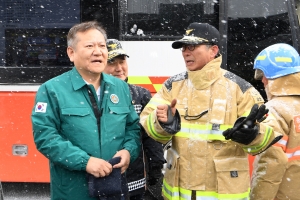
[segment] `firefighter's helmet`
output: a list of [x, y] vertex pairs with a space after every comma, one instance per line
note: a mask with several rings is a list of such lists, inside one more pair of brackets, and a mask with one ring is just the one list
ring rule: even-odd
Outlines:
[[261, 51], [255, 59], [254, 63], [255, 75], [255, 79], [261, 79], [263, 75], [268, 79], [273, 79], [295, 73], [300, 72], [300, 60], [298, 52], [291, 46], [287, 44], [283, 43], [279, 43], [270, 46]]

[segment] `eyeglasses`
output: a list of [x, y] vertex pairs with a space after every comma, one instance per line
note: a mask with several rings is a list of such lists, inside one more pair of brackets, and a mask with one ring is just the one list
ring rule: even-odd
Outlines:
[[194, 44], [187, 44], [189, 45], [183, 44], [182, 47], [179, 49], [183, 52], [187, 49], [190, 51], [192, 51], [197, 47], [201, 45], [211, 45], [213, 44], [206, 42], [208, 43]]
[[200, 46], [198, 45], [193, 44], [191, 45], [181, 45], [183, 46], [179, 49], [183, 52], [187, 49], [191, 51], [192, 51], [197, 47], [195, 46]]

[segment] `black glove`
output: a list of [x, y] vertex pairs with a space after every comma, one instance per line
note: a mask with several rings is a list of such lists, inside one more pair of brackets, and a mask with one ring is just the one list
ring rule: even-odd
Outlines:
[[153, 165], [155, 166], [151, 166], [149, 167], [148, 178], [148, 184], [151, 186], [156, 184], [162, 176], [162, 167], [158, 165]]
[[264, 104], [259, 107], [257, 104], [254, 104], [249, 115], [246, 117], [242, 117], [236, 120], [236, 121], [233, 128], [228, 129], [222, 133], [226, 140], [230, 139], [236, 142], [247, 145], [253, 141], [256, 137], [258, 133], [258, 128], [256, 124], [257, 122], [261, 122], [266, 118], [266, 114], [267, 114], [269, 110], [267, 109], [266, 108]]

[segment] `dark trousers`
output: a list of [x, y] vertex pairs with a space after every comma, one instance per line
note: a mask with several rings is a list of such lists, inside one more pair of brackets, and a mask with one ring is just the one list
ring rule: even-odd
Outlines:
[[130, 200], [143, 200], [144, 194], [143, 192], [142, 194], [138, 194], [133, 196], [130, 196]]

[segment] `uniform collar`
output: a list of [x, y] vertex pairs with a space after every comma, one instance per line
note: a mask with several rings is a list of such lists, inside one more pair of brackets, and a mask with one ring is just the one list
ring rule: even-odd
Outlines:
[[188, 71], [188, 77], [191, 82], [196, 89], [204, 89], [208, 87], [214, 83], [222, 74], [221, 67], [222, 56], [218, 56], [220, 57], [216, 58], [205, 65], [201, 70], [193, 71]]
[[300, 79], [300, 72], [298, 73], [292, 74], [278, 78], [272, 80], [268, 80], [268, 84], [267, 86], [270, 93], [274, 96], [285, 96], [296, 95], [300, 95], [300, 89], [299, 85]]
[[[74, 90], [77, 90], [87, 85], [83, 78], [81, 76], [76, 68], [77, 67], [73, 67], [73, 68], [70, 72], [70, 77], [72, 85]], [[115, 85], [114, 84], [112, 80], [111, 76], [104, 73], [101, 73], [101, 84], [103, 83], [107, 83], [111, 85]]]

